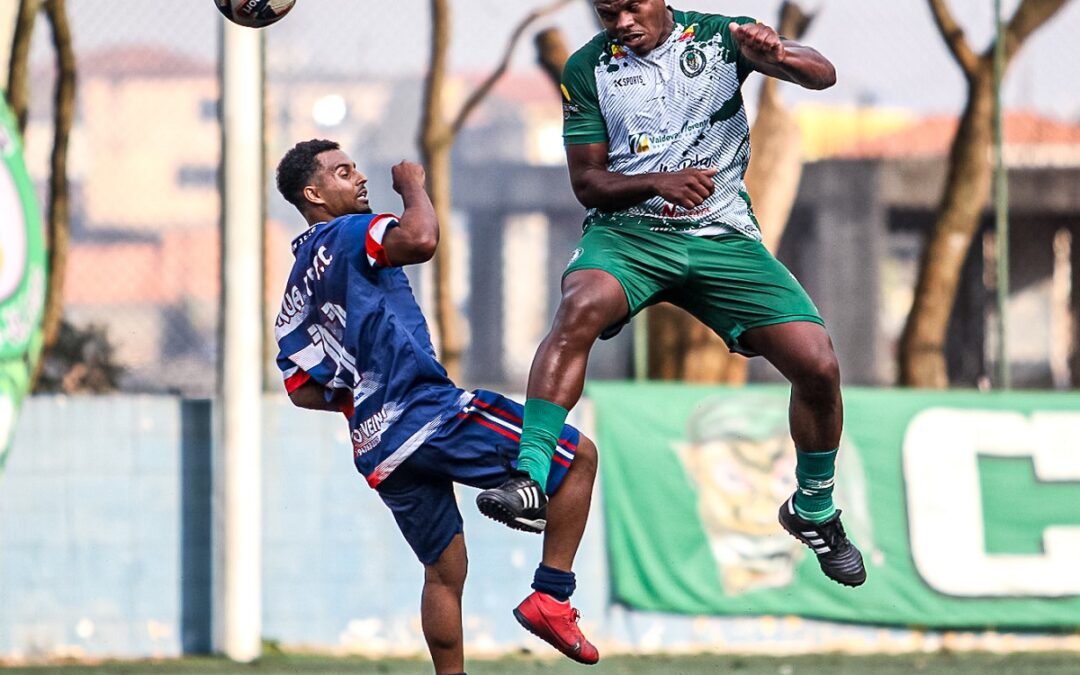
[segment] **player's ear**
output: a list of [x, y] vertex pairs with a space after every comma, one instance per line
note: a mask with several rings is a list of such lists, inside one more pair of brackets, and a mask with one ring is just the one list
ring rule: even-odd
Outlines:
[[308, 185], [303, 190], [303, 196], [308, 202], [317, 205], [322, 205], [326, 201], [322, 199], [320, 195], [319, 190], [315, 185]]

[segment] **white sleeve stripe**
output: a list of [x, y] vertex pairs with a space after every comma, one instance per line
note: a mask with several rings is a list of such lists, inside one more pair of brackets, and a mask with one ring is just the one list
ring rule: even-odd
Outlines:
[[369, 235], [373, 241], [381, 245], [386, 232], [392, 224], [398, 223], [397, 217], [391, 214], [381, 214], [375, 217], [369, 226]]

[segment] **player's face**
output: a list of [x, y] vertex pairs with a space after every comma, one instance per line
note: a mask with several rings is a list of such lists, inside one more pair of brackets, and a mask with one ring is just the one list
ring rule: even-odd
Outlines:
[[667, 7], [664, 0], [594, 0], [594, 6], [599, 18], [609, 37], [623, 45], [638, 55], [647, 54], [667, 39], [674, 26], [673, 16]]
[[317, 195], [322, 201], [325, 209], [334, 217], [358, 213], [362, 214], [371, 213], [366, 185], [367, 179], [357, 168], [355, 163], [342, 150], [332, 150], [317, 155], [319, 166], [314, 178]]

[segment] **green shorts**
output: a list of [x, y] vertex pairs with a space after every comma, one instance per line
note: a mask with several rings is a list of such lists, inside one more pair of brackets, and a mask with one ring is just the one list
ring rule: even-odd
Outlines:
[[593, 224], [586, 230], [563, 275], [586, 269], [598, 269], [609, 273], [619, 281], [627, 297], [630, 312], [622, 323], [610, 327], [600, 336], [604, 339], [612, 337], [635, 315], [647, 306], [666, 301], [684, 309], [708, 326], [723, 339], [731, 351], [750, 356], [756, 355], [739, 344], [739, 337], [750, 328], [802, 320], [825, 325], [814, 303], [793, 275], [758, 241], [739, 234], [701, 237], [675, 232], [654, 232], [639, 223], [614, 226]]

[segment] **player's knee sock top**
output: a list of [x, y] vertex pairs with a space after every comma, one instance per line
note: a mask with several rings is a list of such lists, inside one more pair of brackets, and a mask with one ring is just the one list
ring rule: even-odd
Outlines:
[[808, 452], [797, 449], [796, 475], [798, 487], [793, 502], [796, 513], [801, 517], [812, 522], [820, 523], [831, 517], [836, 511], [832, 496], [834, 485], [835, 461], [838, 449], [819, 452]]

